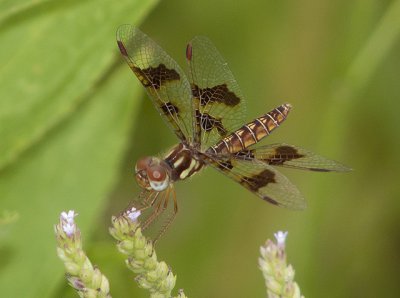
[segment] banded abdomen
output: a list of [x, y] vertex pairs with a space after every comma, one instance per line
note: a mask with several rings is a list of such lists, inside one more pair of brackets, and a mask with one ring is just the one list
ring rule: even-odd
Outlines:
[[216, 144], [211, 147], [207, 150], [207, 153], [216, 154], [233, 154], [241, 151], [258, 142], [262, 139], [267, 136], [285, 120], [291, 108], [291, 104], [283, 104], [266, 114], [244, 125], [240, 128], [224, 138]]

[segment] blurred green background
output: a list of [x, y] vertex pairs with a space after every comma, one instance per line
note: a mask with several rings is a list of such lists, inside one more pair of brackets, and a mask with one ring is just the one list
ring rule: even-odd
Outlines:
[[264, 281], [257, 265], [258, 247], [277, 230], [289, 230], [287, 246], [290, 263], [295, 267], [297, 280], [305, 297], [398, 297], [400, 234], [399, 134], [400, 82], [400, 1], [379, 0], [219, 1], [150, 0], [92, 1], [20, 1], [0, 1], [0, 289], [2, 297], [77, 297], [65, 283], [63, 266], [56, 256], [53, 228], [61, 210], [75, 209], [80, 215], [77, 220], [84, 237], [84, 246], [92, 260], [110, 279], [112, 297], [147, 297], [148, 293], [138, 288], [109, 235], [110, 216], [121, 211], [138, 192], [133, 175], [133, 165], [139, 157], [163, 152], [177, 141], [158, 115], [130, 70], [122, 61], [115, 42], [115, 29], [122, 23], [134, 23], [155, 40], [185, 68], [185, 45], [195, 35], [206, 35], [213, 41], [229, 64], [247, 100], [249, 120], [284, 102], [292, 103], [294, 108], [285, 124], [265, 141], [295, 144], [344, 163], [354, 169], [352, 173], [330, 174], [282, 170], [307, 198], [309, 207], [303, 212], [294, 212], [269, 205], [215, 171], [208, 169], [188, 182], [177, 184], [180, 212], [171, 228], [158, 244], [157, 251], [159, 258], [166, 261], [178, 276], [176, 288], [184, 288], [188, 297], [265, 297]]

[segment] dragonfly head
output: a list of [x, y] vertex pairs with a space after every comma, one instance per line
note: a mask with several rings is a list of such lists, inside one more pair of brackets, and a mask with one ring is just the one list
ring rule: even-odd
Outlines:
[[135, 173], [137, 182], [140, 186], [149, 190], [154, 190], [159, 192], [165, 190], [170, 184], [170, 180], [168, 171], [166, 167], [159, 158], [153, 157], [143, 157], [137, 161], [135, 168]]

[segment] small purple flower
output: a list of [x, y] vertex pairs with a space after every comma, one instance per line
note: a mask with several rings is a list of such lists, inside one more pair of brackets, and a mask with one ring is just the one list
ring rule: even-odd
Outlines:
[[70, 210], [67, 212], [62, 212], [60, 216], [60, 220], [63, 231], [65, 232], [68, 237], [71, 237], [76, 231], [76, 225], [74, 221], [74, 217], [78, 215], [74, 210]]
[[75, 233], [76, 229], [76, 228], [75, 224], [66, 223], [62, 225], [63, 231], [68, 235], [66, 236], [70, 237]]
[[138, 217], [141, 215], [141, 211], [140, 210], [136, 210], [136, 208], [132, 207], [130, 210], [126, 211], [126, 214], [132, 222], [136, 222]]
[[73, 210], [69, 210], [68, 212], [63, 211], [61, 214], [60, 219], [65, 222], [69, 223], [73, 223], [74, 221], [74, 216], [75, 218], [78, 214]]

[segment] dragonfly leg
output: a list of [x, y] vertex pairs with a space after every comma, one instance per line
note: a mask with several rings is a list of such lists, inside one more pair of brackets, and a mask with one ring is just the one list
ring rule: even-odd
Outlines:
[[[171, 189], [173, 197], [174, 203], [174, 209], [172, 213], [167, 217], [166, 221], [153, 241], [153, 245], [157, 242], [160, 237], [165, 233], [175, 218], [178, 211], [178, 207], [175, 190], [173, 189]], [[169, 195], [168, 197], [165, 201], [164, 206], [164, 210], [167, 208], [169, 199]]]

